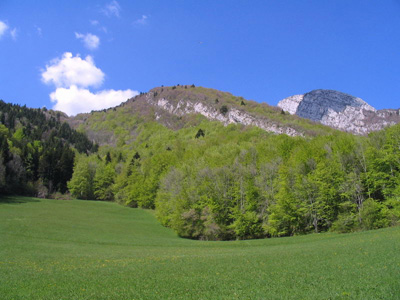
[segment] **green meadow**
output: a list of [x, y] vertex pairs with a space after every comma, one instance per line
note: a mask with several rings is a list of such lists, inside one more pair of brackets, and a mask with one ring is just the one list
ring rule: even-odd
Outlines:
[[293, 237], [243, 241], [213, 242], [198, 241], [179, 238], [173, 231], [160, 225], [155, 218], [152, 211], [123, 207], [114, 203], [77, 200], [66, 201], [16, 197], [0, 198], [0, 299], [400, 299], [400, 228], [396, 227], [378, 230], [345, 234], [324, 233]]

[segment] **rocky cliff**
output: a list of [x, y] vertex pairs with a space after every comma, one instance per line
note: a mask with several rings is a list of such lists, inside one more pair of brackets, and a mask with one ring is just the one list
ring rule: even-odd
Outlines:
[[[264, 117], [254, 115], [243, 109], [240, 109], [232, 105], [228, 108], [226, 112], [221, 111], [221, 107], [208, 103], [202, 99], [196, 98], [189, 99], [184, 96], [177, 101], [164, 97], [156, 98], [156, 91], [151, 91], [145, 95], [146, 102], [151, 105], [162, 109], [174, 115], [181, 116], [189, 114], [200, 114], [210, 120], [219, 121], [226, 125], [233, 124], [239, 124], [256, 126], [266, 131], [278, 134], [286, 134], [290, 136], [303, 136], [303, 133], [289, 126], [283, 126], [279, 123]], [[162, 115], [155, 113], [156, 121], [163, 117], [162, 116]]]
[[362, 135], [368, 134], [369, 132], [379, 130], [387, 126], [396, 124], [400, 122], [400, 110], [387, 109], [383, 110], [377, 110], [361, 99], [347, 94], [332, 90], [326, 90], [318, 89], [302, 95], [297, 95], [286, 98], [279, 102], [277, 105], [285, 111], [313, 121], [319, 122], [336, 129]]

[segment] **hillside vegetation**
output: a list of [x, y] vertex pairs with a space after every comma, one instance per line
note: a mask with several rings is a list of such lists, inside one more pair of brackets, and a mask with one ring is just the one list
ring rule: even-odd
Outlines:
[[[27, 194], [48, 197], [54, 192], [69, 193], [75, 198], [114, 201], [127, 206], [154, 209], [158, 220], [164, 225], [171, 228], [182, 237], [205, 240], [228, 240], [288, 236], [329, 231], [348, 232], [398, 225], [400, 217], [400, 124], [365, 137], [355, 136], [328, 128], [297, 117], [288, 115], [275, 108], [243, 99], [224, 92], [192, 86], [158, 87], [134, 98], [117, 107], [70, 118], [60, 113], [33, 109], [2, 103], [0, 139], [1, 150], [0, 183], [1, 193]], [[234, 109], [252, 117], [258, 116], [270, 126], [288, 126], [302, 135], [292, 137], [284, 134], [278, 135], [254, 126], [245, 126], [241, 124], [227, 124], [223, 116]], [[217, 114], [216, 121], [208, 120], [206, 116], [183, 109], [194, 105]], [[98, 151], [85, 135], [102, 145]], [[71, 129], [63, 120], [67, 120], [77, 131]]]
[[71, 179], [75, 153], [88, 153], [97, 151], [97, 147], [84, 134], [71, 129], [67, 123], [59, 121], [63, 113], [39, 109], [33, 109], [18, 105], [8, 104], [0, 100], [0, 194], [18, 194], [47, 196], [52, 193], [57, 192], [65, 193], [67, 189], [67, 182]]
[[[129, 143], [122, 143], [119, 147], [103, 146], [100, 150], [100, 155], [79, 156], [69, 188], [73, 196], [84, 199], [113, 200], [129, 206], [155, 209], [158, 218], [163, 225], [173, 228], [180, 236], [197, 239], [220, 240], [259, 238], [270, 236], [285, 236], [332, 230], [340, 232], [387, 227], [398, 223], [400, 216], [399, 186], [400, 174], [399, 148], [400, 142], [400, 126], [395, 126], [365, 138], [340, 132], [312, 137], [293, 137], [268, 133], [258, 128], [239, 125], [224, 126], [220, 123], [204, 120], [197, 125], [172, 130], [156, 122], [137, 122], [135, 126], [135, 138]], [[123, 140], [132, 137], [128, 133]]]
[[[200, 114], [187, 112], [176, 107], [184, 107], [186, 103], [197, 103], [206, 106], [209, 110], [218, 113], [221, 119], [233, 109], [244, 112], [258, 120], [264, 121], [282, 128], [289, 127], [294, 129], [300, 134], [307, 136], [325, 135], [336, 131], [328, 127], [299, 117], [284, 113], [280, 108], [271, 106], [265, 103], [259, 103], [247, 100], [242, 97], [235, 96], [229, 93], [207, 88], [184, 85], [169, 87], [158, 87], [151, 90], [147, 93], [142, 93], [117, 107], [98, 111], [94, 111], [88, 114], [80, 114], [67, 120], [72, 127], [86, 132], [89, 137], [101, 145], [114, 145], [119, 146], [132, 143], [138, 133], [138, 124], [153, 121], [163, 125], [170, 129], [177, 130], [186, 127], [196, 126], [208, 118]], [[165, 108], [157, 105], [159, 100], [169, 101]]]
[[3, 299], [226, 299], [398, 299], [400, 288], [398, 281], [400, 277], [400, 227], [348, 234], [324, 233], [298, 237], [260, 240], [224, 242], [202, 242], [178, 238], [171, 230], [161, 226], [154, 217], [151, 211], [127, 208], [114, 203], [87, 201], [65, 201], [15, 197], [0, 199], [0, 294]]

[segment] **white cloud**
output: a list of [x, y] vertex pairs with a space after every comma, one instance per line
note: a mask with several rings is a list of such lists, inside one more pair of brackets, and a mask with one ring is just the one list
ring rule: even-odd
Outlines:
[[2, 21], [0, 21], [0, 38], [1, 38], [7, 34], [7, 35], [11, 36], [11, 37], [15, 42], [17, 38], [17, 28], [10, 29], [9, 25]]
[[74, 57], [70, 52], [65, 52], [62, 57], [52, 60], [50, 65], [46, 65], [46, 69], [42, 71], [41, 77], [43, 82], [49, 84], [54, 84], [56, 90], [50, 94], [50, 99], [54, 104], [53, 109], [60, 110], [70, 115], [74, 115], [80, 113], [89, 112], [92, 110], [99, 110], [115, 106], [140, 93], [129, 89], [125, 90], [104, 90], [93, 93], [87, 88], [91, 86], [99, 87], [103, 82], [105, 74], [100, 69], [96, 67], [92, 57], [88, 55], [84, 60], [78, 55]]
[[147, 22], [148, 16], [144, 15], [142, 15], [142, 17], [134, 22], [134, 24], [143, 25], [147, 24]]
[[91, 56], [87, 56], [84, 60], [78, 55], [74, 57], [69, 51], [63, 54], [61, 59], [58, 58], [51, 61], [51, 65], [46, 65], [46, 70], [42, 70], [42, 82], [49, 84], [53, 84], [57, 87], [69, 87], [73, 85], [81, 87], [87, 87], [92, 86], [96, 87], [100, 86], [103, 82], [105, 74], [100, 69], [96, 67]]
[[10, 29], [10, 34], [13, 40], [15, 41], [17, 38], [17, 29], [15, 28], [11, 30]]
[[99, 25], [99, 21], [95, 20], [92, 20], [90, 21], [91, 25], [95, 26]]
[[120, 16], [121, 7], [117, 1], [113, 0], [113, 1], [106, 5], [104, 9], [102, 10], [105, 15], [109, 17], [113, 17], [114, 16], [119, 18]]
[[5, 23], [1, 21], [0, 22], [0, 37], [1, 37], [5, 34], [8, 29], [8, 25]]
[[50, 94], [50, 98], [52, 102], [56, 102], [52, 109], [63, 111], [69, 115], [74, 115], [81, 113], [89, 112], [93, 110], [100, 110], [118, 105], [122, 102], [138, 94], [138, 91], [126, 90], [105, 90], [95, 93], [90, 92], [88, 89], [81, 89], [74, 85], [68, 88], [57, 88], [56, 91]]
[[84, 34], [74, 32], [77, 39], [81, 39], [83, 42], [86, 48], [87, 48], [90, 50], [94, 50], [98, 48], [100, 43], [100, 41], [99, 37], [90, 33]]

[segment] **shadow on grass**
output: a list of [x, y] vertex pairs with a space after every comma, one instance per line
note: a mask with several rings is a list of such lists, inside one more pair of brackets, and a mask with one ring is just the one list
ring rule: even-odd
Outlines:
[[28, 197], [12, 196], [0, 196], [0, 205], [3, 204], [20, 204], [36, 202], [40, 202], [40, 200], [38, 199]]

